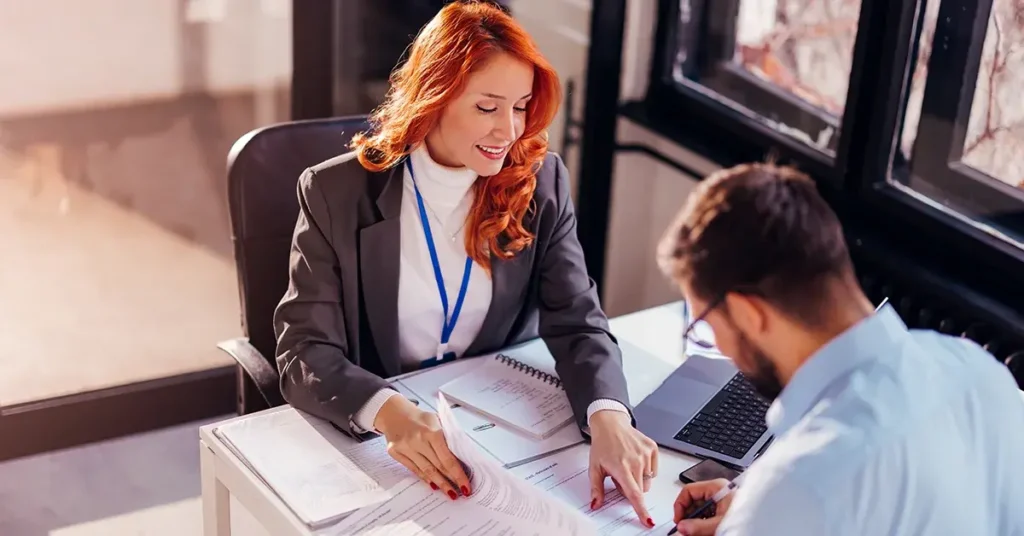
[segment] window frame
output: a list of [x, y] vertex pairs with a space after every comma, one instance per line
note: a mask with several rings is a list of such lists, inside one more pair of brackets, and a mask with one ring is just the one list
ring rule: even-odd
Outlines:
[[[1011, 291], [1003, 282], [1024, 283], [1024, 250], [981, 229], [969, 220], [970, 216], [941, 208], [905, 186], [905, 176], [914, 162], [905, 160], [900, 145], [910, 88], [910, 76], [915, 67], [927, 0], [907, 0], [893, 3], [881, 18], [889, 22], [881, 39], [876, 40], [877, 50], [894, 51], [879, 64], [875, 86], [864, 86], [864, 92], [871, 97], [863, 100], [856, 128], [851, 137], [864, 140], [850, 156], [848, 188], [853, 197], [843, 202], [851, 211], [848, 216], [851, 221], [886, 233], [919, 256], [930, 260], [949, 274], [995, 295], [1015, 295], [1008, 304], [1024, 299], [1024, 284], [1018, 284], [1022, 291]], [[940, 158], [932, 159], [932, 165], [941, 161], [946, 168], [937, 180], [979, 192], [998, 181], [959, 162]], [[967, 90], [967, 77], [958, 78], [955, 106], [943, 106], [941, 100], [931, 105], [946, 110], [961, 109], [961, 93], [966, 94], [968, 112], [954, 120], [960, 127], [945, 125], [944, 129], [962, 128], [965, 133], [976, 76], [976, 71]], [[938, 125], [926, 123], [930, 109], [923, 103], [918, 135], [931, 133]], [[942, 21], [948, 7], [956, 2], [968, 5], [970, 0], [930, 0], [942, 2], [938, 16]], [[975, 62], [980, 62], [986, 26], [982, 24], [980, 36], [972, 31], [979, 41]], [[947, 140], [935, 154], [953, 154], [955, 140]], [[983, 20], [986, 25], [992, 0], [979, 0], [977, 9], [985, 9]], [[933, 43], [939, 43], [947, 38], [937, 25]], [[937, 61], [933, 45], [925, 93], [930, 80], [932, 63]], [[913, 153], [919, 150], [916, 138]], [[940, 76], [948, 76], [939, 68]]]
[[[781, 162], [793, 164], [836, 187], [843, 185], [847, 148], [842, 135], [844, 120], [857, 98], [855, 86], [850, 83], [842, 117], [837, 117], [757, 77], [732, 61], [735, 48], [736, 17], [741, 0], [693, 0], [689, 2], [691, 12], [686, 41], [698, 53], [685, 61], [686, 79], [675, 79], [669, 55], [675, 52], [680, 43], [679, 4], [678, 0], [659, 0], [648, 91], [644, 101], [650, 116], [663, 115], [662, 121], [691, 122], [696, 119], [715, 135], [727, 137], [736, 153], [748, 155], [757, 154], [754, 161], [770, 156]], [[802, 131], [815, 131], [827, 126], [834, 128], [834, 156], [796, 138], [785, 134], [771, 125], [773, 120], [795, 129], [799, 125], [810, 127]], [[864, 65], [855, 48], [850, 79], [859, 77]], [[772, 117], [761, 116], [754, 110], [775, 110]], [[731, 91], [719, 91], [720, 88], [742, 88]], [[733, 102], [743, 105], [748, 109], [736, 108]], [[697, 48], [695, 43], [711, 43]]]
[[[990, 291], [1024, 299], [1024, 284], [1021, 291], [1007, 290], [1005, 282], [1024, 283], [1024, 250], [973, 225], [968, 219], [927, 203], [899, 183], [899, 142], [910, 83], [924, 20], [925, 0], [862, 0], [848, 92], [834, 165], [822, 165], [818, 151], [737, 113], [720, 99], [709, 98], [710, 91], [682, 85], [675, 89], [666, 52], [674, 46], [677, 1], [660, 0], [648, 92], [643, 102], [626, 105], [624, 115], [635, 119], [634, 108], [647, 108], [648, 126], [683, 143], [693, 139], [712, 146], [709, 154], [724, 166], [774, 153], [782, 163], [794, 164], [818, 180], [819, 188], [847, 223], [878, 231], [946, 273]], [[939, 179], [961, 187], [973, 188], [1009, 186], [954, 160]], [[981, 19], [981, 32], [970, 33], [978, 42], [974, 62], [980, 63], [989, 7]], [[961, 93], [966, 94], [968, 110], [974, 92], [973, 78], [967, 91], [961, 91], [965, 76], [958, 85], [957, 108], [962, 109]], [[951, 6], [969, 5], [969, 0], [946, 0], [940, 8], [940, 20]], [[696, 118], [701, 121], [702, 134], [695, 135], [682, 125]], [[958, 117], [956, 127], [965, 130], [970, 113]], [[728, 151], [716, 146], [725, 140], [733, 144]], [[950, 142], [944, 143], [942, 154], [952, 154]], [[936, 28], [935, 42], [946, 37]], [[922, 108], [922, 124], [930, 109]], [[990, 7], [992, 0], [980, 0], [983, 5]], [[930, 62], [942, 61], [933, 54]]]
[[[919, 190], [934, 190], [936, 194], [948, 197], [951, 208], [975, 221], [991, 224], [1007, 223], [1024, 232], [1024, 191], [1008, 184], [964, 163], [962, 159], [992, 6], [993, 0], [946, 0], [940, 4], [934, 42], [946, 45], [932, 47], [922, 105], [921, 119], [912, 152], [908, 173], [895, 173], [893, 178], [903, 184], [922, 183], [914, 186]], [[957, 23], [964, 18], [972, 18], [971, 31], [965, 34]], [[992, 217], [987, 214], [994, 211], [1011, 215]]]
[[[691, 8], [703, 18], [703, 28], [698, 32], [704, 45], [697, 48], [697, 54], [689, 63], [689, 80], [696, 82], [757, 113], [757, 110], [770, 110], [773, 115], [768, 118], [804, 132], [815, 132], [829, 127], [834, 129], [836, 141], [841, 127], [841, 119], [786, 91], [756, 76], [734, 62], [735, 53], [738, 15], [742, 0], [691, 0]], [[827, 160], [831, 161], [836, 157], [825, 154]], [[833, 149], [838, 151], [838, 140]], [[670, 80], [675, 80], [670, 72]]]

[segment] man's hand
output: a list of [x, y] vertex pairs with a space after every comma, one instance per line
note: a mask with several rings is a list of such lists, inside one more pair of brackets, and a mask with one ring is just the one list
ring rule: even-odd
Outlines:
[[600, 508], [604, 501], [604, 479], [610, 476], [620, 492], [632, 505], [641, 522], [652, 529], [656, 525], [645, 507], [643, 494], [650, 489], [650, 481], [657, 475], [658, 461], [658, 449], [654, 442], [632, 427], [630, 416], [620, 411], [610, 410], [602, 410], [593, 414], [590, 419], [590, 427], [592, 442], [590, 457], [590, 473], [592, 488], [592, 509]]
[[383, 405], [376, 418], [374, 425], [387, 439], [388, 454], [407, 468], [435, 490], [441, 490], [454, 501], [460, 494], [467, 496], [471, 493], [470, 482], [463, 469], [462, 465], [449, 449], [438, 418], [436, 414], [422, 411], [402, 396], [393, 396]]
[[714, 480], [697, 482], [685, 485], [680, 492], [675, 502], [674, 509], [674, 520], [677, 524], [678, 534], [685, 536], [714, 536], [718, 526], [730, 505], [733, 495], [729, 494], [720, 502], [705, 511], [712, 515], [702, 519], [682, 519], [687, 515], [701, 506], [729, 482], [723, 478]]

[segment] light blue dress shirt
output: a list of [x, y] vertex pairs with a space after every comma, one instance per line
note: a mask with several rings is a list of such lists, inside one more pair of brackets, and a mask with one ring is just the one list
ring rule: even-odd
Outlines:
[[717, 533], [722, 536], [923, 535], [1024, 536], [1024, 402], [1008, 370], [973, 342], [928, 331], [909, 330], [889, 305], [832, 340], [800, 367], [768, 412], [768, 423], [776, 438], [765, 454], [749, 468]]

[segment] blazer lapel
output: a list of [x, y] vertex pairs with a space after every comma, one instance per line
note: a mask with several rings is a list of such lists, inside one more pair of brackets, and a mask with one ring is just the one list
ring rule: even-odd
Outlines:
[[359, 235], [360, 280], [370, 329], [382, 366], [392, 376], [401, 373], [398, 340], [398, 293], [400, 262], [400, 214], [403, 185], [403, 173], [397, 172], [402, 166], [393, 166], [391, 170], [378, 173], [370, 173], [369, 183], [384, 184], [376, 198], [376, 204], [382, 219], [360, 230]]
[[478, 335], [466, 350], [465, 356], [476, 356], [486, 351], [492, 351], [503, 347], [511, 324], [518, 316], [522, 305], [524, 289], [521, 281], [524, 259], [527, 252], [523, 251], [511, 259], [500, 259], [491, 254], [492, 299]]

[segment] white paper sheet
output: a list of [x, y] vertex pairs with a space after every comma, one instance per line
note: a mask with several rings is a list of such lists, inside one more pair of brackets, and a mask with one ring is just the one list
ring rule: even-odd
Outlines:
[[511, 472], [550, 497], [556, 498], [589, 518], [596, 528], [595, 534], [603, 536], [627, 536], [651, 534], [665, 535], [673, 526], [673, 505], [679, 489], [670, 478], [664, 476], [653, 481], [651, 491], [645, 495], [645, 505], [657, 524], [653, 529], [642, 525], [630, 503], [616, 490], [608, 478], [604, 503], [597, 511], [590, 510], [589, 447], [581, 446], [514, 468]]
[[485, 536], [545, 536], [550, 534], [585, 536], [595, 533], [587, 519], [514, 476], [492, 459], [479, 451], [475, 445], [460, 429], [445, 400], [439, 397], [438, 410], [448, 445], [456, 456], [468, 467], [473, 493], [468, 497], [461, 497], [455, 501], [419, 482], [408, 484], [387, 503], [361, 509], [336, 525], [318, 533], [324, 536], [345, 535], [372, 536], [412, 536], [462, 534]]
[[330, 423], [293, 409], [287, 409], [254, 419], [244, 419], [221, 426], [215, 431], [246, 465], [263, 480], [300, 519], [311, 527], [324, 526], [361, 507], [390, 499], [397, 490], [418, 479], [387, 454], [384, 438], [359, 443], [332, 427]]
[[362, 509], [338, 524], [318, 532], [318, 536], [421, 536], [434, 535], [513, 536], [545, 536], [550, 533], [514, 517], [501, 515], [461, 499], [453, 501], [441, 492], [435, 491], [418, 481], [410, 485], [386, 503]]
[[458, 425], [443, 395], [438, 394], [438, 412], [448, 445], [454, 455], [470, 468], [472, 493], [466, 500], [481, 507], [518, 518], [555, 531], [559, 534], [580, 536], [594, 534], [593, 528], [585, 517], [557, 502], [515, 476], [492, 459], [482, 453]]

